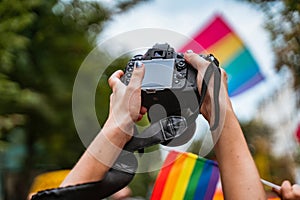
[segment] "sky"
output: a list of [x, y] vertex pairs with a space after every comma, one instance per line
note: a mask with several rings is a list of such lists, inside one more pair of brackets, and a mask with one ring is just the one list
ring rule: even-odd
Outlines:
[[[99, 37], [99, 42], [102, 42], [125, 32], [143, 28], [156, 28], [169, 30], [191, 37], [199, 31], [216, 13], [221, 14], [250, 50], [260, 66], [262, 72], [266, 78], [265, 80], [246, 92], [242, 94], [232, 98], [233, 106], [239, 118], [243, 120], [248, 120], [252, 118], [256, 111], [258, 103], [265, 97], [269, 95], [279, 86], [282, 79], [275, 72], [274, 67], [274, 58], [268, 33], [263, 27], [264, 19], [264, 14], [258, 8], [246, 2], [242, 2], [237, 0], [215, 0], [211, 1], [197, 0], [180, 1], [178, 0], [169, 1], [163, 0], [156, 0], [142, 3], [125, 13], [115, 16], [106, 26], [106, 27]], [[101, 0], [107, 5], [112, 4], [112, 0]]]

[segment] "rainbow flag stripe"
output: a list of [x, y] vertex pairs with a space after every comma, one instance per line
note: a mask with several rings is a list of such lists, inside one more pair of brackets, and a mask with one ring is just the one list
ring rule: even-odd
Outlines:
[[215, 191], [219, 178], [219, 172], [217, 163], [213, 161], [198, 157], [197, 155], [190, 153], [171, 151], [168, 155], [160, 172], [155, 183], [151, 198], [151, 200], [178, 200], [189, 199], [206, 200], [213, 199]]
[[235, 32], [229, 26], [225, 21], [222, 16], [216, 15], [205, 27], [194, 36], [192, 41], [187, 42], [179, 51], [184, 52], [189, 49], [191, 49], [195, 52], [200, 53], [211, 53], [220, 61], [220, 65], [224, 68], [228, 75], [228, 85], [229, 95], [232, 96], [239, 94], [245, 91], [258, 83], [264, 79], [264, 77], [260, 71], [258, 64], [251, 54], [249, 50], [243, 42]]

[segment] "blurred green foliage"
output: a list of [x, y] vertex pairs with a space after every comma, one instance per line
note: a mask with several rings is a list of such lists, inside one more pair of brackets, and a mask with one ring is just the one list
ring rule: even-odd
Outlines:
[[[47, 0], [2, 0], [0, 4], [0, 150], [1, 162], [0, 167], [2, 174], [4, 171], [4, 182], [10, 182], [10, 186], [5, 188], [5, 199], [26, 199], [26, 193], [34, 175], [40, 172], [54, 169], [71, 168], [84, 150], [83, 146], [76, 133], [72, 116], [72, 90], [77, 71], [84, 59], [96, 44], [97, 36], [103, 29], [106, 23], [112, 16], [126, 11], [141, 1], [130, 0], [124, 1], [115, 1], [113, 6], [107, 7], [96, 1], [81, 1], [77, 0], [69, 1]], [[99, 115], [99, 121], [104, 123], [108, 110], [108, 100], [101, 105], [97, 105], [99, 109], [104, 108]], [[110, 91], [105, 79], [99, 85], [100, 90], [109, 96]], [[107, 72], [106, 78], [110, 75], [111, 70]]]

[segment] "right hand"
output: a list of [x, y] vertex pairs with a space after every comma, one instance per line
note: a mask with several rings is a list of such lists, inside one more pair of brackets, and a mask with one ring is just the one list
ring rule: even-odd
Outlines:
[[[199, 94], [200, 94], [201, 89], [204, 75], [208, 66], [209, 66], [210, 62], [201, 57], [197, 54], [190, 52], [191, 53], [186, 53], [184, 54], [185, 60], [189, 63], [198, 71], [197, 78], [197, 83]], [[213, 81], [214, 77], [212, 76], [210, 81], [209, 82], [207, 92], [204, 98], [204, 101], [200, 109], [201, 114], [203, 115], [205, 119], [209, 122], [212, 120], [213, 115], [212, 110], [213, 112], [213, 105], [212, 105], [214, 86]], [[219, 99], [220, 106], [228, 108], [232, 108], [228, 93], [227, 76], [226, 72], [221, 68], [220, 67], [221, 73], [221, 78], [220, 97], [223, 99]]]

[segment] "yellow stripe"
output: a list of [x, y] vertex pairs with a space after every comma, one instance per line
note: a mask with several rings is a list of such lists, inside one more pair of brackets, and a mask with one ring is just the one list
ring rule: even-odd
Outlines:
[[184, 199], [184, 194], [185, 196], [186, 189], [189, 183], [190, 177], [193, 171], [196, 161], [198, 157], [195, 154], [189, 153], [188, 154], [183, 165], [183, 169], [179, 177], [178, 178], [173, 196], [173, 199], [177, 199], [179, 200]]
[[177, 198], [174, 195], [175, 185], [177, 182], [179, 176], [183, 169], [182, 170], [184, 162], [187, 155], [185, 154], [179, 154], [169, 173], [168, 178], [165, 185], [164, 190], [162, 195], [161, 200], [169, 200]]
[[241, 40], [233, 33], [229, 33], [223, 38], [207, 49], [205, 50], [208, 51], [210, 53], [212, 53], [219, 61], [221, 65], [221, 66], [225, 66], [228, 61], [241, 49], [243, 48], [243, 44]]

